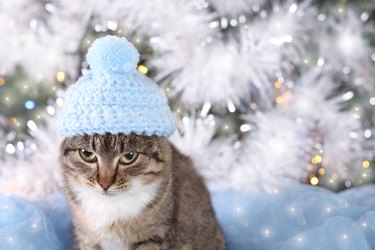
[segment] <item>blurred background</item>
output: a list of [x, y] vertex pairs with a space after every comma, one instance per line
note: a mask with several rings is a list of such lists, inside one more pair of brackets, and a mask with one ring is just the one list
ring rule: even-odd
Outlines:
[[31, 198], [41, 197], [58, 189], [61, 183], [57, 162], [59, 139], [55, 127], [55, 119], [64, 103], [64, 90], [89, 69], [84, 56], [88, 48], [96, 38], [108, 35], [126, 36], [137, 48], [142, 56], [137, 69], [158, 83], [167, 93], [172, 109], [178, 120], [178, 131], [170, 138], [183, 152], [191, 156], [213, 192], [221, 190], [262, 191], [271, 192], [280, 186], [300, 182], [337, 191], [374, 181], [375, 55], [375, 1], [335, 1], [197, 0], [114, 0], [104, 1], [84, 0], [1, 0], [0, 6], [0, 185], [3, 191], [15, 192]]

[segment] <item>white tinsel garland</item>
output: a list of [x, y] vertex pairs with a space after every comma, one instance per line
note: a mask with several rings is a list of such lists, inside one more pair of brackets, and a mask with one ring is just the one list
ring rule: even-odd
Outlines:
[[59, 157], [59, 146], [62, 139], [57, 133], [54, 120], [48, 119], [48, 127], [39, 129], [35, 128], [32, 132], [33, 135], [37, 144], [35, 150], [30, 154], [20, 154], [14, 157], [10, 157], [1, 161], [0, 164], [0, 190], [5, 193], [16, 193], [29, 199], [35, 200], [40, 199], [56, 191], [61, 190], [62, 182], [62, 177], [61, 170], [58, 159]]
[[[255, 115], [251, 110], [245, 118], [253, 128], [243, 139], [231, 138], [213, 139], [218, 125], [206, 117], [184, 117], [180, 133], [171, 138], [182, 151], [192, 156], [197, 168], [207, 180], [209, 188], [233, 188], [243, 190], [269, 190], [290, 180], [298, 181], [313, 154], [318, 153], [323, 156], [323, 163], [328, 172], [339, 169], [350, 174], [363, 159], [371, 159], [372, 154], [364, 147], [363, 133], [360, 122], [361, 110], [342, 110], [342, 105], [353, 98], [354, 92], [341, 93], [334, 97], [339, 81], [353, 76], [355, 86], [372, 86], [374, 77], [373, 65], [369, 61], [372, 48], [362, 40], [365, 33], [374, 33], [374, 27], [365, 25], [354, 12], [344, 10], [337, 20], [318, 13], [317, 9], [306, 2], [285, 1], [282, 5], [273, 2], [263, 6], [263, 1], [238, 1], [231, 6], [220, 1], [157, 0], [101, 1], [66, 0], [54, 2], [5, 0], [0, 3], [0, 33], [3, 38], [0, 48], [0, 73], [10, 75], [16, 64], [22, 65], [31, 78], [49, 80], [54, 78], [57, 71], [62, 71], [75, 79], [79, 69], [78, 55], [82, 45], [88, 46], [92, 40], [82, 40], [89, 31], [112, 31], [119, 35], [126, 35], [136, 42], [141, 40], [152, 47], [158, 55], [145, 62], [155, 69], [154, 80], [170, 82], [176, 93], [180, 93], [183, 104], [188, 111], [207, 104], [219, 109], [230, 103], [230, 113], [240, 104], [246, 108], [257, 102], [262, 106]], [[35, 138], [40, 148], [30, 159], [32, 163], [25, 165], [24, 159], [9, 159], [1, 163], [1, 187], [11, 189], [11, 175], [20, 190], [34, 198], [42, 196], [50, 187], [49, 180], [59, 180], [57, 173], [57, 142], [53, 131], [41, 131]], [[39, 173], [42, 178], [37, 186], [33, 186], [32, 173]], [[317, 66], [322, 72], [318, 73], [305, 69]]]

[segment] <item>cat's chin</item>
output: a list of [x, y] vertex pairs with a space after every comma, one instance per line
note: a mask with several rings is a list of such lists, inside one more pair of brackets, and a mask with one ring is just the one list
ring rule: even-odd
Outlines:
[[100, 194], [108, 196], [116, 196], [121, 194], [125, 192], [123, 190], [123, 192], [108, 190], [107, 191], [101, 190], [94, 190]]

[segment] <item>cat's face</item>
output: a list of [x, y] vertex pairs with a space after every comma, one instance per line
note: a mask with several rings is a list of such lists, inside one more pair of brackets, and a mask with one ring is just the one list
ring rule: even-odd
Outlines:
[[137, 185], [151, 185], [154, 183], [159, 183], [170, 174], [171, 154], [171, 149], [168, 142], [165, 138], [134, 135], [124, 135], [120, 134], [116, 135], [107, 134], [105, 135], [78, 136], [67, 138], [63, 141], [61, 148], [61, 158], [66, 180], [71, 185], [77, 185], [92, 189], [93, 191], [108, 195], [115, 195], [130, 190]]

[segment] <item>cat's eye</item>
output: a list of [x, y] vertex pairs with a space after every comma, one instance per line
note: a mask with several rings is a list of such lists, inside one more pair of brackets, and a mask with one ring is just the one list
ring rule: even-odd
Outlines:
[[138, 155], [138, 153], [136, 152], [129, 152], [124, 154], [120, 157], [119, 162], [121, 164], [128, 165], [132, 163], [137, 159]]
[[87, 151], [83, 149], [80, 149], [79, 152], [80, 157], [87, 162], [88, 162], [92, 163], [97, 161], [97, 157], [96, 156], [93, 152]]

